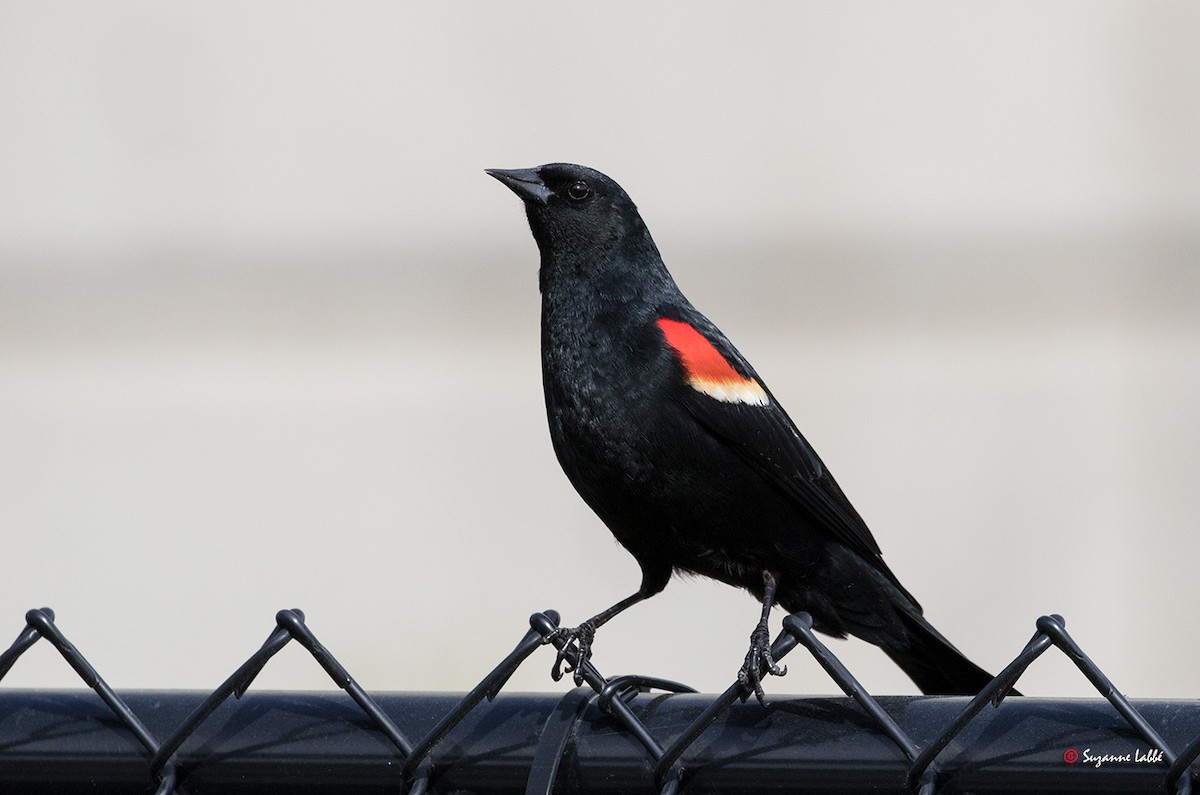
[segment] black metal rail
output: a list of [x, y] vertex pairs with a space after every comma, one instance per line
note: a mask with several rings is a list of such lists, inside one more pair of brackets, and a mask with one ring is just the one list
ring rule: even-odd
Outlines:
[[[175, 691], [114, 692], [60, 631], [49, 608], [28, 612], [24, 630], [0, 659], [0, 680], [24, 651], [41, 638], [53, 644], [93, 691], [0, 691], [0, 792], [58, 792], [257, 793], [655, 792], [670, 793], [859, 790], [929, 793], [1035, 790], [1041, 792], [1191, 791], [1191, 763], [1200, 752], [1200, 703], [1189, 701], [1128, 701], [1069, 636], [1059, 616], [1039, 618], [1036, 634], [1015, 659], [976, 698], [872, 697], [813, 633], [806, 614], [788, 616], [774, 646], [776, 660], [803, 644], [849, 697], [780, 697], [765, 709], [735, 684], [720, 695], [700, 695], [675, 682], [644, 677], [604, 678], [589, 661], [582, 661], [586, 685], [558, 696], [499, 693], [511, 675], [542, 644], [562, 645], [555, 612], [536, 613], [517, 647], [468, 694], [367, 694], [312, 633], [299, 610], [281, 611], [265, 644], [212, 694]], [[301, 643], [345, 693], [246, 693], [261, 668], [291, 639]], [[1026, 668], [1052, 646], [1064, 652], [1104, 697], [1096, 699], [1003, 698]], [[578, 662], [574, 647], [566, 648], [568, 663]]]

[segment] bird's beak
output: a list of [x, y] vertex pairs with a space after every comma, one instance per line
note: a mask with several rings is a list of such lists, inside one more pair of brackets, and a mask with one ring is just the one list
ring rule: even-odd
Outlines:
[[554, 194], [544, 183], [541, 179], [537, 168], [507, 170], [503, 169], [487, 169], [486, 173], [497, 179], [508, 187], [524, 201], [545, 205]]

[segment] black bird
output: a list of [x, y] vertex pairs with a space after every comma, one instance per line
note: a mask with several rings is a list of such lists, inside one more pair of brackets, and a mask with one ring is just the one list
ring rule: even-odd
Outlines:
[[[632, 200], [616, 182], [596, 170], [559, 162], [529, 169], [487, 171], [521, 197], [540, 253], [541, 347], [545, 401], [554, 451], [572, 485], [640, 565], [643, 579], [637, 591], [565, 634], [587, 659], [596, 629], [625, 609], [663, 590], [674, 571], [704, 575], [749, 591], [764, 605], [738, 678], [762, 700], [761, 677], [782, 672], [770, 655], [768, 617], [772, 604], [811, 614], [816, 630], [839, 638], [851, 634], [880, 647], [927, 694], [974, 694], [993, 678], [967, 659], [923, 618], [921, 607], [885, 564], [876, 541], [825, 465], [745, 358], [713, 323], [695, 309], [678, 289]], [[579, 665], [574, 666], [576, 683], [583, 681]], [[562, 675], [561, 652], [553, 673]]]

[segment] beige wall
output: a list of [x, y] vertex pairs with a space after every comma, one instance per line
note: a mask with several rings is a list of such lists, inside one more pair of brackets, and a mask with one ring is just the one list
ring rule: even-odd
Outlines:
[[[315, 632], [369, 689], [467, 689], [517, 641], [530, 611], [554, 606], [576, 622], [635, 588], [638, 569], [572, 492], [553, 461], [542, 415], [537, 352], [536, 254], [517, 201], [481, 170], [571, 159], [607, 170], [634, 195], [683, 289], [738, 342], [833, 469], [931, 620], [982, 665], [997, 669], [1024, 645], [1039, 614], [1060, 611], [1092, 657], [1132, 696], [1197, 696], [1197, 617], [1200, 277], [1200, 12], [1192, 3], [838, 4], [608, 4], [598, 13], [560, 4], [126, 4], [0, 4], [0, 630], [16, 636], [26, 608], [53, 605], [66, 632], [116, 687], [214, 687], [267, 636], [277, 608], [303, 607]], [[756, 611], [749, 597], [707, 582], [679, 581], [602, 632], [595, 657], [604, 672], [648, 672], [717, 691], [737, 670]], [[883, 655], [856, 642], [835, 645], [873, 691], [912, 691]], [[1085, 695], [1089, 687], [1064, 660], [1035, 665], [1022, 688], [1038, 695]], [[44, 643], [5, 682], [43, 687], [76, 681]], [[317, 665], [291, 650], [266, 670], [261, 687], [326, 686]], [[792, 674], [767, 686], [775, 692], [831, 692], [816, 665], [789, 658]], [[549, 689], [549, 653], [518, 674], [517, 687]]]

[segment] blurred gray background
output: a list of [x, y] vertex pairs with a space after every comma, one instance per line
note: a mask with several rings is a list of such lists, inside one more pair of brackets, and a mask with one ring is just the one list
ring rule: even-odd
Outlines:
[[[278, 608], [303, 607], [312, 628], [368, 689], [468, 689], [520, 638], [532, 610], [556, 607], [574, 624], [633, 590], [640, 573], [560, 475], [544, 426], [538, 357], [537, 254], [518, 201], [482, 169], [575, 160], [607, 171], [635, 197], [681, 287], [748, 355], [833, 470], [931, 620], [977, 662], [996, 670], [1021, 649], [1040, 614], [1056, 612], [1122, 690], [1137, 697], [1200, 695], [1196, 517], [1200, 510], [1200, 315], [1200, 7], [1189, 3], [662, 4], [456, 3], [120, 3], [0, 3], [0, 632], [16, 637], [28, 607], [54, 606], [61, 626], [116, 688], [213, 688], [266, 638]], [[719, 691], [739, 667], [758, 608], [748, 595], [706, 581], [680, 580], [600, 633], [595, 660], [605, 673], [647, 672]], [[873, 692], [915, 692], [879, 651], [852, 640], [833, 644]], [[1086, 695], [1090, 686], [1057, 654], [1032, 667], [1021, 689], [1039, 695]], [[47, 644], [38, 644], [5, 686], [64, 686], [79, 682]], [[300, 648], [288, 648], [261, 676], [261, 687], [330, 687]], [[827, 693], [835, 689], [799, 651], [769, 692]], [[515, 688], [555, 690], [547, 650], [517, 674]]]

